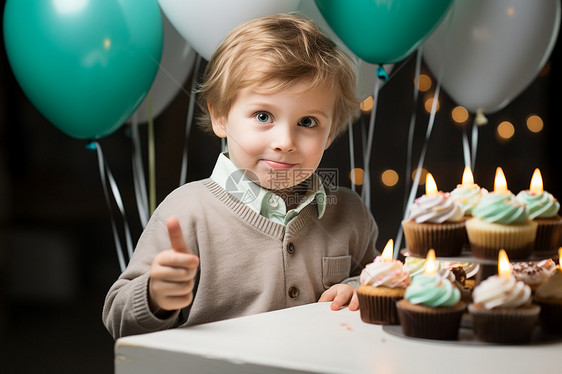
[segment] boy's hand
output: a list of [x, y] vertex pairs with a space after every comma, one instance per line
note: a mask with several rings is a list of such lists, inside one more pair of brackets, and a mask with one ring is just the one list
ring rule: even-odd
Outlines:
[[359, 309], [359, 304], [357, 295], [354, 288], [352, 286], [345, 284], [336, 284], [331, 287], [322, 294], [318, 302], [325, 302], [332, 301], [331, 306], [330, 306], [332, 310], [339, 310], [349, 303], [348, 310], [355, 311]]
[[172, 217], [166, 221], [172, 248], [159, 253], [153, 260], [150, 271], [149, 290], [148, 298], [151, 310], [154, 311], [161, 309], [169, 311], [176, 310], [189, 306], [193, 299], [194, 278], [196, 274], [199, 263], [199, 258], [192, 254], [184, 240], [180, 225], [176, 218]]

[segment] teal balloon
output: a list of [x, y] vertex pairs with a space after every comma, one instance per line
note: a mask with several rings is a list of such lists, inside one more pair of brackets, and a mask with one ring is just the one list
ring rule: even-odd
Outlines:
[[331, 28], [352, 52], [362, 59], [373, 64], [393, 64], [404, 59], [419, 47], [443, 19], [453, 0], [315, 0], [319, 10]]
[[141, 103], [148, 92], [157, 73], [163, 47], [163, 32], [162, 19], [157, 0], [8, 0], [4, 8], [3, 23], [4, 40], [9, 62], [16, 79], [29, 99], [50, 122], [69, 136], [80, 139], [95, 139], [103, 137], [117, 130]]

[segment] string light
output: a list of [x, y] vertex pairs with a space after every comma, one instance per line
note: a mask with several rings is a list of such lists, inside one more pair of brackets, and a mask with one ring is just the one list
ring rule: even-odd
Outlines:
[[[426, 176], [428, 172], [426, 169], [422, 168], [420, 172], [421, 176], [420, 177], [419, 185], [423, 185], [425, 184]], [[413, 171], [411, 177], [413, 182], [415, 180], [417, 172], [417, 169]]]
[[[433, 105], [433, 101], [434, 101], [433, 97], [429, 97], [431, 98], [426, 99], [424, 104], [425, 110], [429, 113], [431, 113]], [[437, 100], [436, 111], [438, 111], [440, 105], [439, 100]]]
[[508, 140], [512, 138], [514, 134], [515, 130], [513, 125], [508, 121], [503, 121], [498, 125], [496, 130], [497, 132], [498, 137], [502, 140]]
[[394, 170], [390, 169], [386, 169], [381, 175], [381, 180], [384, 185], [389, 187], [393, 187], [394, 186], [398, 183], [399, 177], [398, 173]]
[[356, 185], [362, 185], [364, 182], [364, 173], [363, 169], [359, 168], [356, 168], [351, 170], [349, 176], [352, 183]]
[[426, 74], [421, 73], [423, 74], [420, 74], [417, 80], [417, 89], [422, 92], [426, 92], [430, 89], [432, 85], [432, 81], [430, 77]]
[[468, 120], [469, 116], [467, 109], [462, 106], [456, 106], [456, 107], [452, 109], [451, 114], [452, 119], [458, 124], [462, 124], [466, 122]]
[[544, 124], [542, 118], [537, 115], [528, 115], [526, 122], [527, 128], [532, 132], [537, 133], [543, 130]]

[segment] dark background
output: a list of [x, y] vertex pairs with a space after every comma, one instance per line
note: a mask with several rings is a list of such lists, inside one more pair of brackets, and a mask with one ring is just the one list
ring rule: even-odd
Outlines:
[[[108, 211], [100, 179], [96, 154], [85, 150], [86, 142], [68, 137], [47, 121], [26, 98], [12, 74], [2, 44], [0, 74], [0, 346], [3, 372], [16, 373], [41, 371], [95, 373], [113, 372], [113, 341], [100, 320], [105, 293], [119, 274], [110, 217], [116, 217], [121, 233], [122, 225], [115, 209]], [[562, 196], [562, 173], [559, 153], [561, 125], [559, 120], [562, 46], [559, 40], [545, 69], [524, 92], [498, 113], [488, 116], [489, 124], [480, 128], [479, 151], [474, 172], [476, 183], [492, 190], [495, 167], [503, 166], [511, 191], [527, 190], [534, 167], [541, 169], [546, 190], [558, 197]], [[403, 210], [406, 143], [409, 122], [413, 109], [417, 114], [414, 162], [417, 162], [429, 116], [423, 108], [423, 94], [416, 108], [412, 104], [412, 89], [415, 59], [411, 58], [394, 67], [397, 72], [380, 92], [372, 159], [372, 212], [380, 227], [379, 248], [396, 236]], [[155, 120], [157, 200], [161, 201], [179, 183], [188, 98], [183, 92]], [[448, 113], [454, 104], [442, 90], [440, 106], [424, 167], [434, 175], [441, 190], [450, 191], [459, 183], [464, 165], [461, 146], [461, 127], [453, 123]], [[131, 163], [131, 139], [128, 124], [99, 142], [121, 192], [135, 241], [141, 230], [135, 204]], [[217, 140], [194, 129], [188, 143], [190, 162], [188, 181], [209, 176], [221, 146]], [[321, 166], [339, 169], [339, 185], [350, 186], [348, 138], [346, 133], [327, 152]], [[512, 121], [516, 134], [507, 142], [498, 141], [495, 133], [497, 124], [504, 120]], [[394, 187], [385, 187], [380, 182], [380, 173], [389, 167], [400, 173], [400, 182]], [[544, 130], [536, 134], [527, 130], [524, 119], [533, 112], [544, 119]], [[369, 119], [367, 114], [353, 126], [357, 135], [367, 124]], [[141, 127], [145, 158], [147, 125]], [[357, 163], [361, 166], [359, 154], [361, 140], [356, 137]], [[189, 78], [184, 87], [189, 92]]]

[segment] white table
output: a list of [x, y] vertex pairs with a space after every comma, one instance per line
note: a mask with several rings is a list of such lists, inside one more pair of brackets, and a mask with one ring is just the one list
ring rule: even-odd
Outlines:
[[265, 373], [307, 372], [322, 373], [445, 373], [449, 374], [472, 373], [562, 373], [562, 340], [518, 346], [495, 345], [480, 343], [431, 341], [400, 336], [381, 326], [368, 324], [361, 321], [359, 312], [352, 312], [346, 309], [339, 311], [331, 311], [328, 303], [318, 303], [299, 307], [185, 328], [176, 329], [118, 339], [115, 346], [115, 373]]

